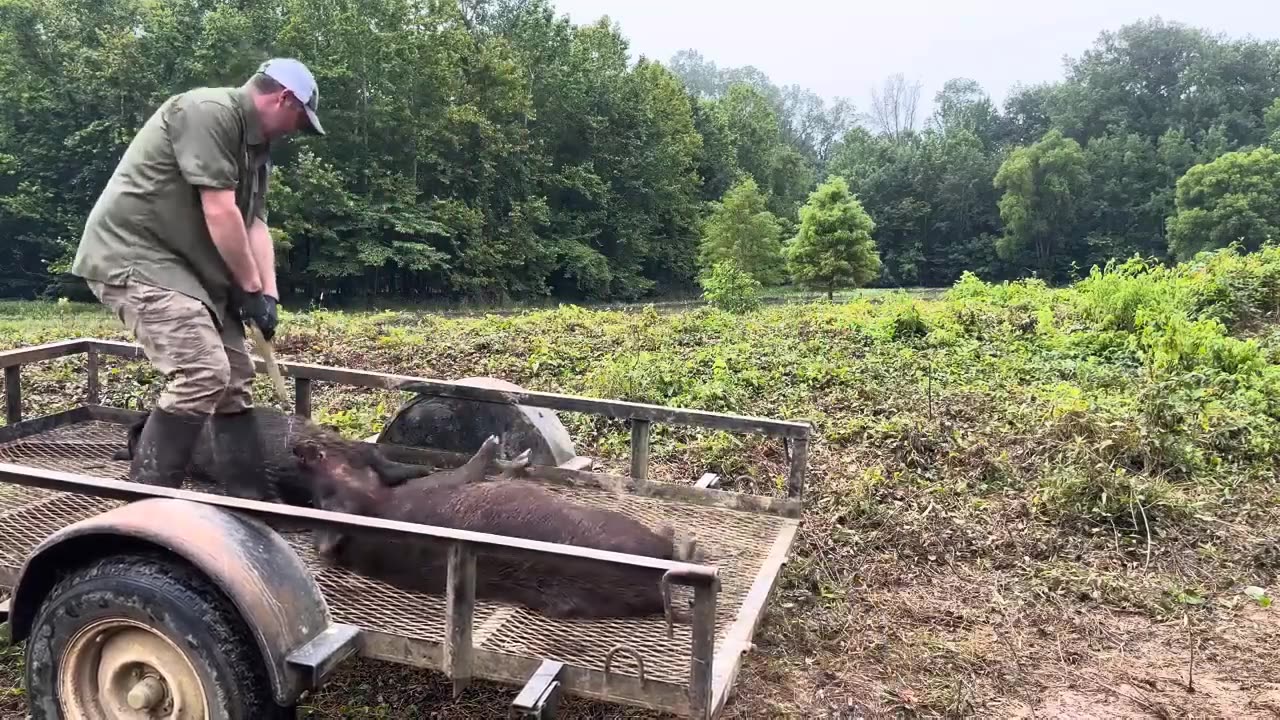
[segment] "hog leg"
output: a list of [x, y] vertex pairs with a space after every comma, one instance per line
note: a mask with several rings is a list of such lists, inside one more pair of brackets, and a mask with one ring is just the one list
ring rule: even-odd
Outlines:
[[527, 449], [511, 461], [496, 460], [495, 463], [501, 471], [500, 478], [505, 479], [510, 479], [522, 474], [530, 463], [531, 457], [531, 451]]
[[150, 413], [142, 417], [130, 426], [126, 436], [126, 446], [116, 451], [111, 458], [116, 461], [130, 461], [144, 426]]
[[409, 480], [429, 475], [436, 469], [432, 466], [403, 463], [388, 459], [377, 452], [372, 463], [380, 480], [386, 485], [393, 487], [398, 486]]

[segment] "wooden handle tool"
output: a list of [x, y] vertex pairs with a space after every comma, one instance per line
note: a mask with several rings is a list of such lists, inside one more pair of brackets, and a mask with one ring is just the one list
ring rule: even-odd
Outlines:
[[272, 383], [277, 398], [282, 405], [288, 406], [287, 389], [283, 376], [279, 369], [275, 358], [272, 344], [266, 340], [261, 331], [256, 325], [251, 322], [246, 324], [253, 338], [254, 343], [261, 354], [267, 366], [267, 373]]

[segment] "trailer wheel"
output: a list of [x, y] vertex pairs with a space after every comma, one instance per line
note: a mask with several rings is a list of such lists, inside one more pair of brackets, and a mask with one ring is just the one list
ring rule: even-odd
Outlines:
[[140, 553], [105, 557], [73, 572], [54, 585], [35, 616], [26, 654], [26, 682], [32, 719], [73, 717], [94, 720], [251, 720], [289, 716], [274, 702], [269, 681], [248, 627], [213, 583], [183, 561], [159, 554]]

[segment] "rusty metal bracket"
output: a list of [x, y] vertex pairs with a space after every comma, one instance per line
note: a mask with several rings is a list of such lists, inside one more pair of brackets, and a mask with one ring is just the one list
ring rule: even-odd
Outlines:
[[341, 624], [332, 624], [308, 642], [289, 653], [285, 659], [286, 663], [305, 678], [308, 687], [319, 688], [339, 665], [357, 653], [360, 629], [353, 626]]
[[671, 571], [667, 571], [663, 575], [660, 581], [660, 586], [663, 600], [664, 610], [664, 618], [666, 622], [666, 631], [667, 639], [673, 639], [674, 635], [675, 614], [672, 601], [671, 576]]
[[610, 649], [606, 656], [603, 671], [607, 685], [611, 672], [613, 657], [620, 651], [628, 653], [637, 664], [639, 680], [640, 685], [643, 687], [645, 683], [645, 677], [644, 662], [642, 656], [635, 650], [627, 645], [619, 644]]

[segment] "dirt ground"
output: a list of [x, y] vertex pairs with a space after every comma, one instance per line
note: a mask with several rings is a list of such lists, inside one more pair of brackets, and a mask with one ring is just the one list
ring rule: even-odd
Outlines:
[[[1008, 639], [1007, 660], [992, 668], [997, 674], [1012, 670], [1017, 674], [983, 681], [1026, 685], [1023, 689], [978, 709], [963, 702], [975, 690], [966, 677], [957, 674], [954, 695], [959, 703], [951, 713], [919, 712], [918, 707], [931, 691], [928, 686], [914, 688], [884, 677], [872, 667], [859, 669], [853, 657], [783, 660], [767, 638], [747, 661], [725, 718], [819, 717], [844, 720], [905, 717], [979, 717], [1036, 720], [1135, 720], [1153, 718], [1217, 719], [1280, 718], [1280, 674], [1275, 673], [1275, 651], [1280, 645], [1280, 619], [1273, 610], [1247, 606], [1228, 621], [1194, 632], [1194, 643], [1183, 623], [1158, 624], [1119, 615], [1080, 624], [1078, 634], [1056, 638], [1036, 638], [1037, 633], [1020, 632]], [[327, 687], [300, 709], [298, 718], [424, 718], [444, 720], [503, 717], [516, 688], [480, 683], [454, 701], [444, 676], [373, 661], [357, 661], [344, 668]], [[0, 716], [8, 720], [26, 717], [21, 687], [21, 653], [10, 647], [0, 677]], [[562, 705], [562, 717], [573, 719], [653, 718], [657, 715], [568, 698]], [[1000, 629], [988, 625], [958, 630], [948, 644], [1003, 645]], [[1058, 660], [1024, 665], [1016, 660], [1025, 654]], [[1082, 655], [1079, 647], [1096, 648]], [[1197, 650], [1193, 666], [1191, 646]]]
[[[919, 628], [875, 631], [873, 618], [855, 619], [838, 634], [849, 644], [849, 654], [800, 657], [782, 652], [785, 629], [775, 614], [760, 635], [757, 651], [747, 659], [734, 697], [722, 717], [738, 720], [767, 717], [821, 718], [976, 717], [1039, 720], [1253, 718], [1280, 718], [1280, 674], [1275, 671], [1276, 648], [1280, 647], [1280, 619], [1274, 610], [1244, 605], [1236, 613], [1211, 626], [1195, 627], [1183, 622], [1155, 623], [1137, 616], [1095, 611], [1074, 613], [1060, 619], [1063, 632], [1040, 631], [1036, 626], [995, 622], [968, 624], [958, 617], [946, 631], [926, 641], [934, 648], [950, 651], [956, 670], [936, 668], [923, 683], [886, 675], [874, 662], [880, 652], [893, 668], [904, 660], [892, 656], [921, 641]], [[417, 672], [382, 663], [362, 662], [349, 666], [300, 713], [300, 717], [483, 718], [503, 716], [515, 689], [481, 684], [454, 700], [442, 675]], [[663, 716], [571, 699], [562, 705], [562, 717], [575, 719], [654, 718]], [[895, 649], [895, 634], [905, 637], [902, 649]]]

